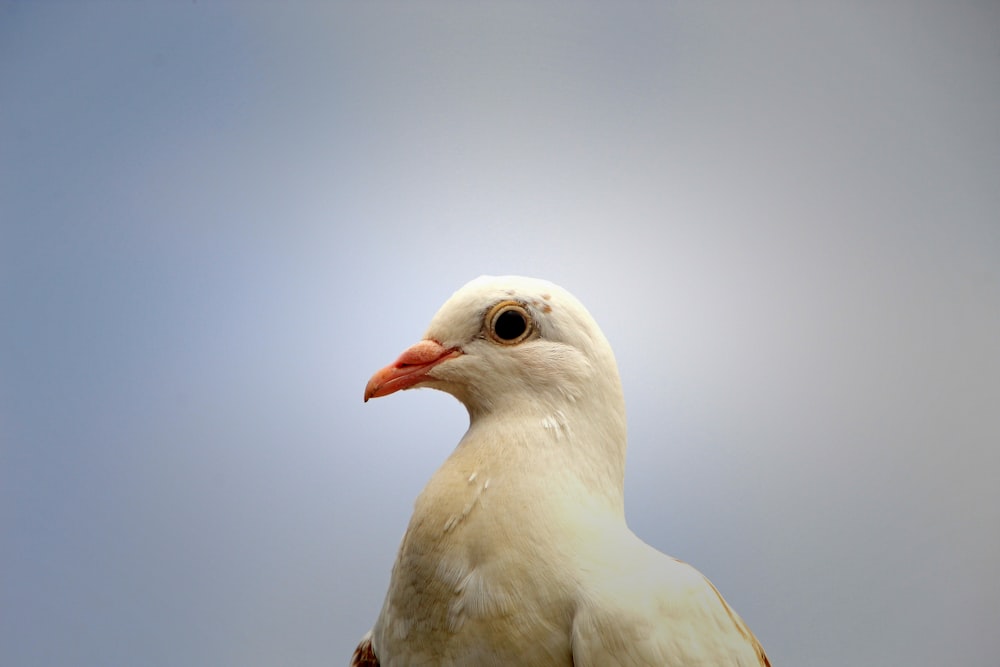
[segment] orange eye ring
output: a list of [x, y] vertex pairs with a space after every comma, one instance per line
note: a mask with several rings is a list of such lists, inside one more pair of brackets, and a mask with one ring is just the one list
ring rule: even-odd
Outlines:
[[487, 313], [484, 319], [486, 332], [492, 341], [504, 345], [516, 345], [529, 338], [534, 332], [534, 322], [529, 312], [519, 301], [503, 301], [493, 306]]

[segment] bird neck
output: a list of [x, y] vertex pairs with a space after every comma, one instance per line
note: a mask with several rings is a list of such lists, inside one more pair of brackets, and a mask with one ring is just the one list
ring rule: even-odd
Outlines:
[[541, 400], [512, 402], [488, 411], [470, 412], [470, 428], [453, 455], [499, 474], [509, 472], [529, 484], [536, 483], [538, 493], [579, 500], [586, 499], [624, 517], [623, 491], [626, 444], [626, 424], [623, 400], [600, 404], [584, 399], [568, 403]]

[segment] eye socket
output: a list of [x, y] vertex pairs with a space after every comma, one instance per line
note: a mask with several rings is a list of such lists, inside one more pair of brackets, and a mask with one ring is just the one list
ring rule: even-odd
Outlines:
[[533, 331], [533, 322], [529, 313], [520, 303], [512, 301], [505, 301], [494, 306], [487, 314], [485, 319], [488, 333], [491, 339], [500, 344], [509, 345], [520, 343], [529, 337]]

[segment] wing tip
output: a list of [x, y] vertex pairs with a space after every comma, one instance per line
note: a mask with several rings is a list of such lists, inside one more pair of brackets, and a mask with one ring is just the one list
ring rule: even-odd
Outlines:
[[374, 652], [371, 641], [371, 630], [362, 639], [352, 655], [350, 667], [380, 667], [378, 659]]

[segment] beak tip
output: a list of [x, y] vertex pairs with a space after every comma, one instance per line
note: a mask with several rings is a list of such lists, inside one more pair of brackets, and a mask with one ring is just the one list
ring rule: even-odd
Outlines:
[[462, 354], [458, 348], [445, 349], [438, 341], [425, 339], [405, 350], [395, 362], [376, 372], [370, 379], [365, 389], [364, 403], [370, 399], [386, 396], [401, 390], [417, 386], [432, 378], [427, 374], [431, 369], [439, 364]]

